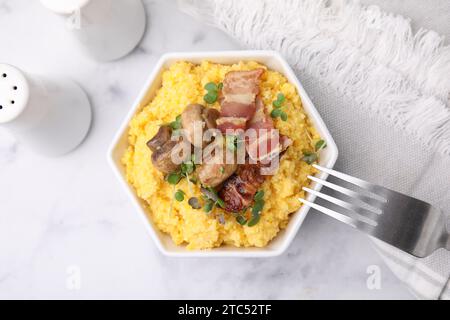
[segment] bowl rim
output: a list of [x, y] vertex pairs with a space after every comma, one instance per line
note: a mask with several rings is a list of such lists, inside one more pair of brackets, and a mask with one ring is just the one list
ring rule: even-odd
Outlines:
[[[166, 256], [171, 257], [248, 257], [255, 258], [274, 257], [283, 254], [291, 244], [306, 217], [310, 207], [303, 205], [293, 214], [301, 214], [296, 223], [289, 232], [285, 233], [282, 244], [277, 249], [257, 248], [259, 251], [249, 251], [255, 247], [235, 247], [226, 251], [220, 251], [216, 248], [205, 250], [194, 250], [174, 251], [164, 247], [153, 224], [142, 206], [132, 186], [128, 183], [118, 167], [120, 165], [115, 158], [115, 150], [124, 136], [128, 134], [129, 123], [136, 113], [146, 106], [141, 103], [149, 91], [151, 86], [163, 69], [164, 65], [170, 60], [183, 61], [191, 61], [195, 59], [207, 60], [223, 58], [235, 58], [237, 62], [243, 59], [256, 61], [260, 58], [276, 58], [283, 69], [282, 74], [295, 86], [302, 101], [303, 107], [316, 128], [322, 131], [321, 135], [327, 142], [327, 151], [329, 151], [329, 158], [324, 165], [329, 168], [333, 168], [337, 160], [339, 152], [336, 144], [322, 118], [312, 102], [304, 88], [285, 58], [275, 51], [267, 50], [231, 50], [233, 51], [171, 52], [163, 54], [156, 63], [134, 102], [115, 133], [107, 152], [107, 161], [128, 196], [143, 222], [147, 230], [160, 252]], [[313, 183], [310, 187], [317, 191], [321, 190], [321, 185]], [[329, 175], [325, 173], [316, 174], [322, 179], [326, 179]], [[309, 193], [307, 199], [312, 202], [317, 198]]]

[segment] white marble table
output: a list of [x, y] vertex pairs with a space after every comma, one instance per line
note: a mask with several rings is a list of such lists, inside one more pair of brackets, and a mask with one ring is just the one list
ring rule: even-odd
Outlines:
[[[84, 56], [69, 36], [60, 19], [46, 11], [37, 1], [17, 0], [0, 0], [0, 61], [10, 63], [29, 71], [45, 73], [54, 72], [69, 75], [83, 85], [90, 96], [94, 110], [94, 125], [85, 143], [73, 153], [59, 159], [49, 159], [33, 154], [5, 131], [0, 130], [0, 298], [190, 298], [285, 298], [289, 299], [348, 298], [374, 299], [413, 298], [409, 292], [393, 275], [378, 256], [367, 238], [347, 227], [318, 214], [311, 212], [287, 253], [281, 257], [261, 260], [251, 259], [180, 259], [166, 258], [159, 253], [107, 165], [106, 151], [116, 129], [127, 112], [159, 56], [167, 51], [189, 51], [239, 49], [239, 45], [219, 31], [207, 27], [178, 12], [173, 1], [145, 1], [150, 23], [143, 42], [134, 53], [122, 60], [111, 63], [97, 63]], [[371, 290], [366, 286], [368, 266], [378, 266], [381, 271], [381, 290]], [[80, 272], [81, 286], [73, 286], [71, 280]]]

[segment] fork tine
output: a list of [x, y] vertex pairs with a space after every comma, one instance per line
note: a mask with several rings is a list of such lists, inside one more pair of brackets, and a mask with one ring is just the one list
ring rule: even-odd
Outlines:
[[347, 224], [355, 228], [365, 231], [369, 228], [366, 227], [372, 227], [371, 225], [367, 224], [366, 223], [359, 220], [354, 219], [343, 214], [337, 212], [316, 204], [300, 198], [297, 199], [304, 204], [333, 218], [337, 220]]
[[370, 224], [376, 227], [376, 220], [379, 215], [376, 213], [363, 208], [357, 205], [352, 204], [330, 196], [326, 194], [316, 191], [306, 187], [303, 187], [303, 190], [327, 201], [335, 204], [345, 209], [349, 210], [353, 213], [361, 217], [370, 219]]
[[332, 189], [350, 197], [357, 199], [363, 203], [367, 204], [373, 207], [381, 210], [380, 206], [382, 203], [380, 200], [369, 197], [353, 191], [335, 184], [318, 178], [313, 176], [308, 176], [307, 178], [322, 185]]
[[319, 170], [324, 172], [343, 180], [353, 184], [367, 190], [376, 195], [383, 198], [383, 200], [385, 200], [382, 196], [386, 194], [386, 191], [391, 191], [387, 189], [378, 185], [373, 184], [358, 178], [353, 177], [349, 175], [330, 169], [320, 166], [316, 164], [313, 164], [314, 167]]

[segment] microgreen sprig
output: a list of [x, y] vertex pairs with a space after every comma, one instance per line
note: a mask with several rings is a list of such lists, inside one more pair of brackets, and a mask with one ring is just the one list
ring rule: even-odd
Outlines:
[[252, 217], [248, 223], [247, 225], [250, 227], [252, 227], [256, 225], [260, 220], [261, 216], [261, 213], [265, 203], [265, 201], [261, 199], [262, 200], [255, 201], [254, 205], [253, 205], [251, 213], [252, 213]]
[[192, 181], [196, 179], [189, 176], [194, 172], [196, 168], [195, 161], [195, 156], [196, 155], [192, 154], [189, 160], [186, 161], [181, 164], [181, 176], [186, 177], [188, 186], [189, 193], [191, 196], [192, 192], [191, 183], [192, 183], [196, 184], [197, 183]]
[[[236, 217], [236, 221], [241, 225], [245, 225], [247, 224], [247, 220], [243, 215], [239, 215]], [[245, 212], [244, 213], [245, 215]]]
[[218, 98], [219, 94], [219, 91], [223, 88], [223, 84], [221, 83], [217, 84], [213, 82], [208, 82], [204, 87], [204, 88], [207, 92], [208, 93], [204, 95], [204, 101], [209, 104], [212, 104], [216, 102]]
[[241, 225], [246, 225], [246, 223], [248, 227], [252, 227], [256, 225], [260, 221], [261, 215], [261, 213], [265, 204], [264, 197], [264, 192], [265, 191], [261, 190], [255, 194], [254, 199], [255, 201], [252, 207], [251, 212], [251, 217], [249, 221], [245, 216], [247, 211], [247, 208], [243, 210], [240, 214], [236, 216], [236, 221]]
[[168, 183], [172, 185], [177, 185], [180, 181], [182, 177], [178, 172], [175, 172], [168, 174], [166, 180], [167, 178]]
[[283, 93], [279, 93], [277, 96], [277, 101], [276, 99], [273, 103], [273, 105], [275, 108], [279, 108], [283, 106], [282, 105], [285, 101], [285, 97]]
[[180, 189], [176, 191], [174, 195], [175, 199], [179, 202], [180, 202], [184, 201], [184, 197], [185, 193], [181, 190]]
[[327, 147], [327, 145], [325, 141], [321, 139], [322, 140], [317, 141], [315, 145], [315, 151], [317, 152]]
[[201, 187], [201, 191], [206, 201], [206, 203], [204, 207], [205, 212], [210, 212], [215, 207], [213, 206], [218, 206], [222, 208], [225, 208], [225, 202], [221, 199], [217, 193], [214, 188], [208, 187], [209, 188]]
[[211, 200], [207, 200], [207, 201], [204, 206], [204, 210], [206, 213], [210, 213], [212, 210], [214, 206], [214, 202]]
[[279, 93], [277, 96], [277, 100], [273, 101], [273, 106], [274, 108], [271, 113], [271, 117], [274, 118], [280, 118], [284, 121], [287, 121], [288, 117], [284, 110], [282, 108], [284, 103], [286, 99], [284, 95], [285, 94]]
[[190, 160], [189, 161], [183, 162], [181, 165], [181, 171], [182, 175], [186, 176], [194, 172], [195, 168], [195, 167], [194, 163]]
[[303, 150], [303, 156], [302, 160], [306, 162], [306, 163], [310, 165], [317, 161], [318, 160], [318, 156], [317, 153], [311, 151], [305, 150]]
[[[172, 184], [174, 188], [183, 178], [187, 178], [188, 188], [189, 194], [192, 194], [190, 183], [192, 182], [192, 180], [189, 175], [193, 173], [194, 172], [196, 168], [191, 156], [190, 160], [186, 161], [181, 164], [180, 170], [170, 173], [166, 176], [166, 180], [171, 186]], [[180, 202], [184, 200], [184, 197], [185, 193], [181, 190], [176, 191], [174, 194], [173, 198]]]
[[307, 150], [303, 150], [303, 156], [302, 160], [306, 162], [306, 163], [310, 165], [317, 161], [319, 157], [318, 155], [319, 151], [327, 147], [327, 145], [325, 141], [321, 139], [322, 140], [317, 141], [314, 146], [314, 151]]
[[170, 123], [169, 125], [171, 128], [171, 129], [175, 131], [180, 129], [182, 128], [181, 119], [181, 115], [178, 115], [175, 120]]
[[254, 199], [256, 201], [258, 201], [263, 200], [264, 196], [264, 194], [265, 194], [263, 190], [260, 190], [255, 194]]

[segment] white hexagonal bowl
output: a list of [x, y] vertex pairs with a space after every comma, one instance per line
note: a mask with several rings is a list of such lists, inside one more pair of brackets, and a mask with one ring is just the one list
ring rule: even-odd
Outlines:
[[[126, 118], [125, 118], [114, 139], [108, 153], [108, 160], [119, 181], [130, 198], [147, 229], [160, 251], [167, 256], [180, 257], [268, 257], [280, 255], [287, 249], [303, 222], [309, 209], [307, 206], [303, 206], [296, 212], [291, 215], [288, 225], [265, 248], [241, 248], [230, 246], [224, 246], [208, 250], [200, 250], [196, 251], [188, 250], [183, 246], [176, 246], [169, 236], [161, 232], [146, 213], [146, 204], [136, 194], [135, 190], [127, 181], [124, 167], [120, 161], [128, 146], [128, 133], [129, 123], [133, 116], [137, 113], [151, 101], [160, 87], [163, 71], [175, 62], [180, 61], [187, 61], [198, 64], [205, 60], [223, 64], [232, 64], [241, 61], [256, 61], [265, 65], [270, 69], [280, 72], [296, 87], [303, 103], [304, 110], [321, 136], [327, 143], [327, 147], [321, 151], [320, 160], [320, 165], [330, 168], [334, 167], [338, 154], [338, 149], [333, 139], [316, 109], [309, 98], [303, 87], [288, 64], [282, 56], [276, 52], [270, 51], [222, 51], [218, 52], [172, 53], [163, 55], [156, 65]], [[316, 176], [326, 180], [327, 174], [319, 173]], [[320, 190], [320, 185], [312, 184], [311, 189]], [[309, 195], [307, 200], [314, 201], [316, 197]]]

